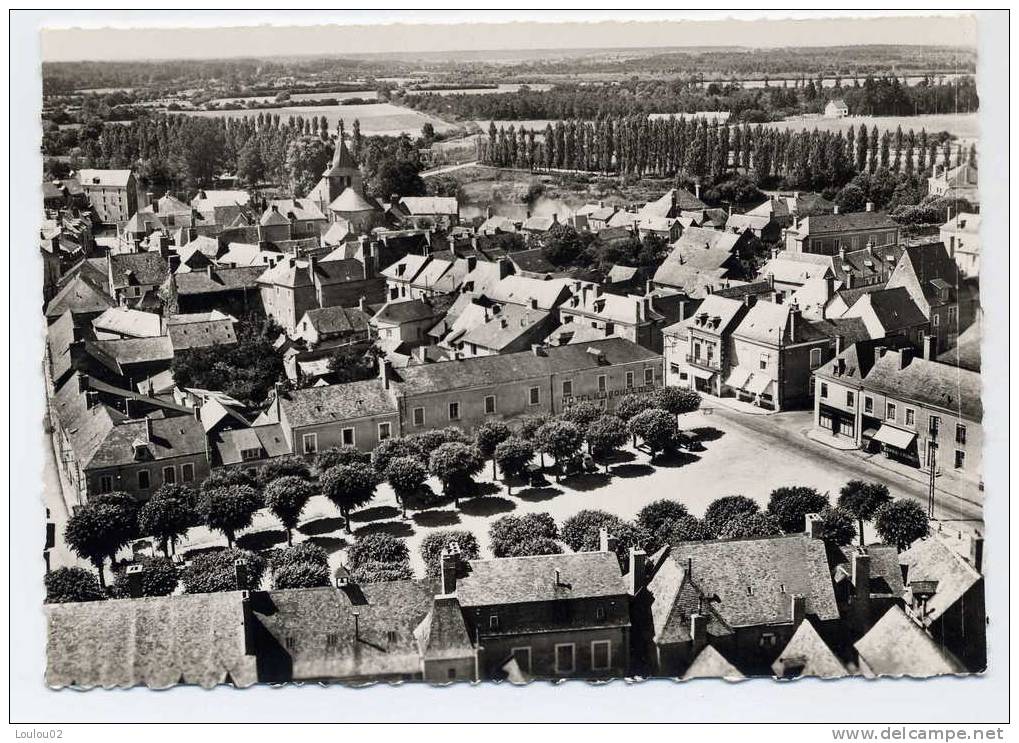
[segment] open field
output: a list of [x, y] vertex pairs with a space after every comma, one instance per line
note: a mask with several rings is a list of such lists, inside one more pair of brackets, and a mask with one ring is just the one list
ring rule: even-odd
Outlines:
[[217, 118], [256, 118], [260, 114], [267, 115], [278, 114], [284, 119], [292, 115], [308, 118], [326, 116], [331, 130], [336, 128], [339, 118], [344, 120], [348, 128], [356, 118], [360, 121], [361, 130], [364, 135], [382, 135], [397, 136], [403, 132], [417, 136], [425, 123], [431, 123], [437, 132], [448, 131], [457, 127], [432, 116], [389, 103], [377, 104], [321, 106], [284, 106], [253, 110], [203, 111], [185, 111], [186, 115]]
[[862, 123], [870, 129], [875, 126], [881, 131], [888, 130], [893, 131], [900, 125], [905, 132], [912, 128], [916, 133], [925, 128], [929, 134], [944, 131], [964, 140], [977, 140], [979, 136], [979, 122], [977, 113], [962, 113], [912, 116], [854, 116], [838, 118], [794, 119], [769, 123], [768, 126], [796, 131], [803, 129], [814, 129], [846, 132], [851, 129], [856, 131]]

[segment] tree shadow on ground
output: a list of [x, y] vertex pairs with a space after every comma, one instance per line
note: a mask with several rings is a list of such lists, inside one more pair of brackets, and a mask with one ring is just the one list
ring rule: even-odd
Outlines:
[[460, 523], [460, 516], [456, 511], [448, 510], [428, 510], [415, 513], [412, 518], [415, 524], [426, 528], [437, 527], [452, 526]]
[[560, 488], [551, 486], [543, 486], [541, 487], [530, 487], [519, 490], [514, 495], [522, 500], [530, 502], [539, 502], [549, 500], [559, 495], [563, 494], [564, 491]]
[[603, 487], [611, 481], [611, 476], [602, 472], [597, 473], [586, 473], [570, 476], [564, 480], [564, 484], [570, 489], [584, 492]]
[[220, 545], [215, 546], [209, 546], [185, 550], [181, 552], [182, 558], [186, 561], [191, 560], [197, 557], [223, 551], [227, 547]]
[[708, 426], [689, 429], [698, 436], [702, 442], [709, 442], [718, 440], [725, 435], [725, 432], [717, 428], [709, 426]]
[[298, 526], [298, 531], [306, 535], [318, 535], [327, 534], [342, 530], [344, 526], [344, 521], [342, 517], [337, 516], [335, 517], [323, 517], [314, 519]]
[[321, 548], [330, 553], [344, 548], [348, 546], [348, 541], [343, 537], [326, 536], [314, 536], [310, 537], [305, 541], [313, 544]]
[[617, 450], [604, 457], [599, 459], [599, 464], [607, 463], [611, 465], [633, 462], [636, 458], [636, 454], [634, 452], [626, 450]]
[[357, 537], [362, 537], [370, 534], [383, 533], [400, 538], [406, 538], [414, 535], [414, 530], [410, 524], [404, 521], [390, 521], [386, 522], [374, 522], [354, 530], [353, 534]]
[[356, 522], [368, 522], [392, 519], [400, 515], [401, 511], [396, 507], [385, 505], [387, 506], [378, 506], [351, 513], [351, 521]]
[[237, 547], [257, 552], [265, 550], [286, 541], [286, 532], [282, 529], [271, 529], [256, 532], [252, 532], [241, 535], [236, 538], [235, 543]]
[[503, 491], [500, 483], [487, 481], [474, 484], [475, 486], [474, 497], [481, 497], [490, 496]]
[[441, 505], [445, 505], [453, 502], [453, 498], [445, 496], [442, 492], [436, 493], [429, 484], [424, 484], [418, 491], [405, 497], [404, 504], [408, 510], [419, 510], [430, 509]]
[[516, 508], [516, 504], [506, 498], [502, 497], [487, 496], [464, 500], [461, 503], [460, 511], [468, 515], [485, 517], [494, 515], [500, 513], [510, 512]]
[[647, 476], [654, 473], [654, 467], [649, 464], [643, 463], [631, 463], [617, 465], [612, 468], [612, 474], [624, 478], [634, 478]]
[[701, 460], [697, 455], [682, 451], [672, 451], [660, 454], [654, 461], [655, 466], [667, 468], [678, 468]]

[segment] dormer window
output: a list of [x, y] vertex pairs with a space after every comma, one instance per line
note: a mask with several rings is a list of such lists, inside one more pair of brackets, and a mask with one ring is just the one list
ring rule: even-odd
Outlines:
[[252, 448], [248, 449], [241, 450], [241, 456], [243, 461], [250, 461], [260, 459], [262, 451], [260, 448]]

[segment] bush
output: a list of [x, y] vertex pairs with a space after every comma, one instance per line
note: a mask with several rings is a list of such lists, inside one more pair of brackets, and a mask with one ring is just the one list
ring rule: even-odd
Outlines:
[[386, 533], [379, 532], [366, 534], [358, 539], [347, 551], [347, 558], [350, 567], [355, 567], [370, 561], [386, 563], [397, 563], [409, 560], [409, 551], [404, 541]]
[[718, 498], [709, 505], [704, 514], [703, 521], [705, 528], [713, 535], [718, 536], [731, 518], [739, 515], [759, 513], [760, 509], [759, 505], [751, 499], [742, 495], [732, 495]]
[[544, 513], [533, 513], [520, 516], [507, 515], [496, 519], [491, 525], [489, 531], [491, 549], [494, 557], [505, 557], [517, 554], [526, 554], [515, 551], [521, 544], [539, 538], [554, 540], [558, 537], [558, 528], [551, 515]]
[[563, 554], [563, 550], [562, 546], [552, 538], [544, 537], [532, 537], [520, 542], [513, 544], [503, 556], [508, 557], [514, 557]]
[[360, 584], [378, 583], [412, 579], [414, 577], [409, 562], [392, 563], [375, 561], [368, 561], [350, 570], [350, 575], [352, 582]]
[[46, 574], [44, 580], [46, 591], [45, 603], [71, 603], [97, 601], [104, 600], [106, 596], [99, 584], [95, 574], [85, 569], [77, 567], [62, 567], [54, 570]]
[[775, 536], [780, 535], [782, 531], [780, 524], [772, 515], [761, 512], [736, 514], [725, 523], [718, 535], [720, 539], [744, 539]]
[[676, 501], [667, 499], [659, 499], [648, 504], [637, 513], [636, 524], [646, 529], [649, 533], [656, 534], [668, 527], [673, 523], [690, 515], [686, 506]]
[[[176, 590], [179, 582], [179, 571], [172, 561], [164, 557], [157, 557], [141, 561], [143, 568], [141, 580], [141, 595], [145, 597], [160, 596], [168, 596]], [[131, 598], [126, 568], [116, 572], [111, 593], [115, 598]]]
[[471, 532], [463, 530], [444, 530], [433, 532], [425, 537], [420, 546], [420, 554], [426, 569], [426, 575], [431, 578], [438, 578], [440, 574], [440, 559], [442, 552], [450, 543], [455, 542], [458, 546], [462, 555], [465, 560], [477, 559], [480, 555], [480, 548], [476, 538]]
[[298, 455], [284, 455], [268, 462], [259, 468], [257, 479], [261, 485], [265, 486], [277, 479], [284, 477], [296, 477], [309, 480], [311, 476], [311, 470], [304, 458]]
[[784, 532], [789, 533], [802, 533], [805, 529], [805, 515], [809, 513], [819, 513], [829, 505], [829, 498], [813, 488], [802, 486], [788, 486], [774, 489], [770, 496], [767, 510], [777, 521]]
[[371, 455], [352, 446], [334, 446], [321, 451], [315, 456], [315, 468], [320, 476], [329, 469], [339, 466], [370, 463]]
[[274, 590], [305, 588], [327, 587], [331, 584], [328, 566], [306, 562], [301, 563], [289, 564], [273, 572], [273, 586]]
[[311, 542], [303, 542], [274, 552], [269, 558], [269, 564], [274, 572], [293, 565], [306, 564], [328, 566], [328, 554], [324, 549]]
[[[250, 551], [234, 549], [226, 549], [197, 556], [181, 571], [180, 578], [185, 593], [203, 593], [238, 590], [259, 590], [267, 562], [259, 555]], [[240, 559], [246, 560], [245, 573], [247, 577], [241, 586], [237, 583], [235, 562]]]

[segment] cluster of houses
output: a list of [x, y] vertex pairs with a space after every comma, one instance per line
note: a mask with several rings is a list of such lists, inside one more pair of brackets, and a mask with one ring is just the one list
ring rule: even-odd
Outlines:
[[[279, 456], [348, 445], [368, 450], [387, 438], [455, 425], [469, 431], [485, 421], [559, 412], [574, 401], [592, 401], [610, 412], [623, 395], [665, 385], [688, 387], [725, 402], [777, 410], [813, 408], [817, 432], [842, 448], [864, 448], [918, 467], [979, 477], [981, 448], [978, 305], [979, 215], [955, 214], [942, 228], [941, 241], [905, 241], [895, 221], [871, 208], [847, 215], [817, 194], [777, 194], [744, 215], [707, 207], [696, 194], [677, 189], [638, 207], [585, 204], [568, 221], [605, 243], [655, 235], [668, 244], [668, 256], [651, 270], [616, 265], [605, 278], [555, 266], [529, 240], [515, 252], [488, 238], [519, 232], [528, 238], [556, 229], [559, 217], [529, 216], [520, 222], [490, 214], [468, 226], [454, 198], [392, 196], [386, 203], [366, 196], [357, 164], [342, 140], [320, 181], [306, 197], [268, 200], [240, 191], [199, 191], [190, 199], [142, 194], [132, 172], [88, 170], [44, 188], [46, 219], [42, 232], [49, 423], [70, 509], [112, 490], [145, 500], [163, 484], [197, 484], [219, 467], [255, 468]], [[837, 549], [820, 538], [814, 518], [802, 535], [682, 544], [649, 556], [635, 549], [621, 562], [610, 533], [593, 553], [468, 560], [450, 543], [442, 557], [440, 578], [359, 585], [341, 576], [334, 588], [235, 592], [48, 606], [50, 684], [109, 685], [279, 681], [456, 680], [642, 676], [929, 674], [983, 670], [982, 542], [933, 536], [902, 552], [879, 545]], [[182, 353], [237, 344], [239, 321], [250, 312], [273, 318], [285, 374], [263, 405], [176, 383], [170, 369]], [[340, 351], [363, 354], [376, 348], [378, 374], [360, 381], [339, 383], [332, 359]], [[970, 175], [955, 173], [952, 188], [966, 188]]]
[[837, 548], [819, 537], [817, 515], [808, 515], [806, 533], [764, 538], [681, 543], [650, 554], [631, 548], [622, 568], [614, 536], [603, 529], [597, 551], [509, 558], [467, 559], [454, 541], [442, 551], [437, 578], [358, 584], [341, 573], [334, 587], [139, 597], [144, 569], [130, 574], [138, 597], [103, 602], [48, 605], [48, 685], [169, 687], [178, 683], [245, 686], [259, 682], [393, 682], [419, 680], [442, 684], [485, 680], [604, 679], [625, 677], [722, 678], [733, 680], [764, 674], [785, 678], [899, 675], [924, 676], [982, 671], [985, 667], [982, 540], [939, 534], [918, 541], [902, 553], [887, 545]]

